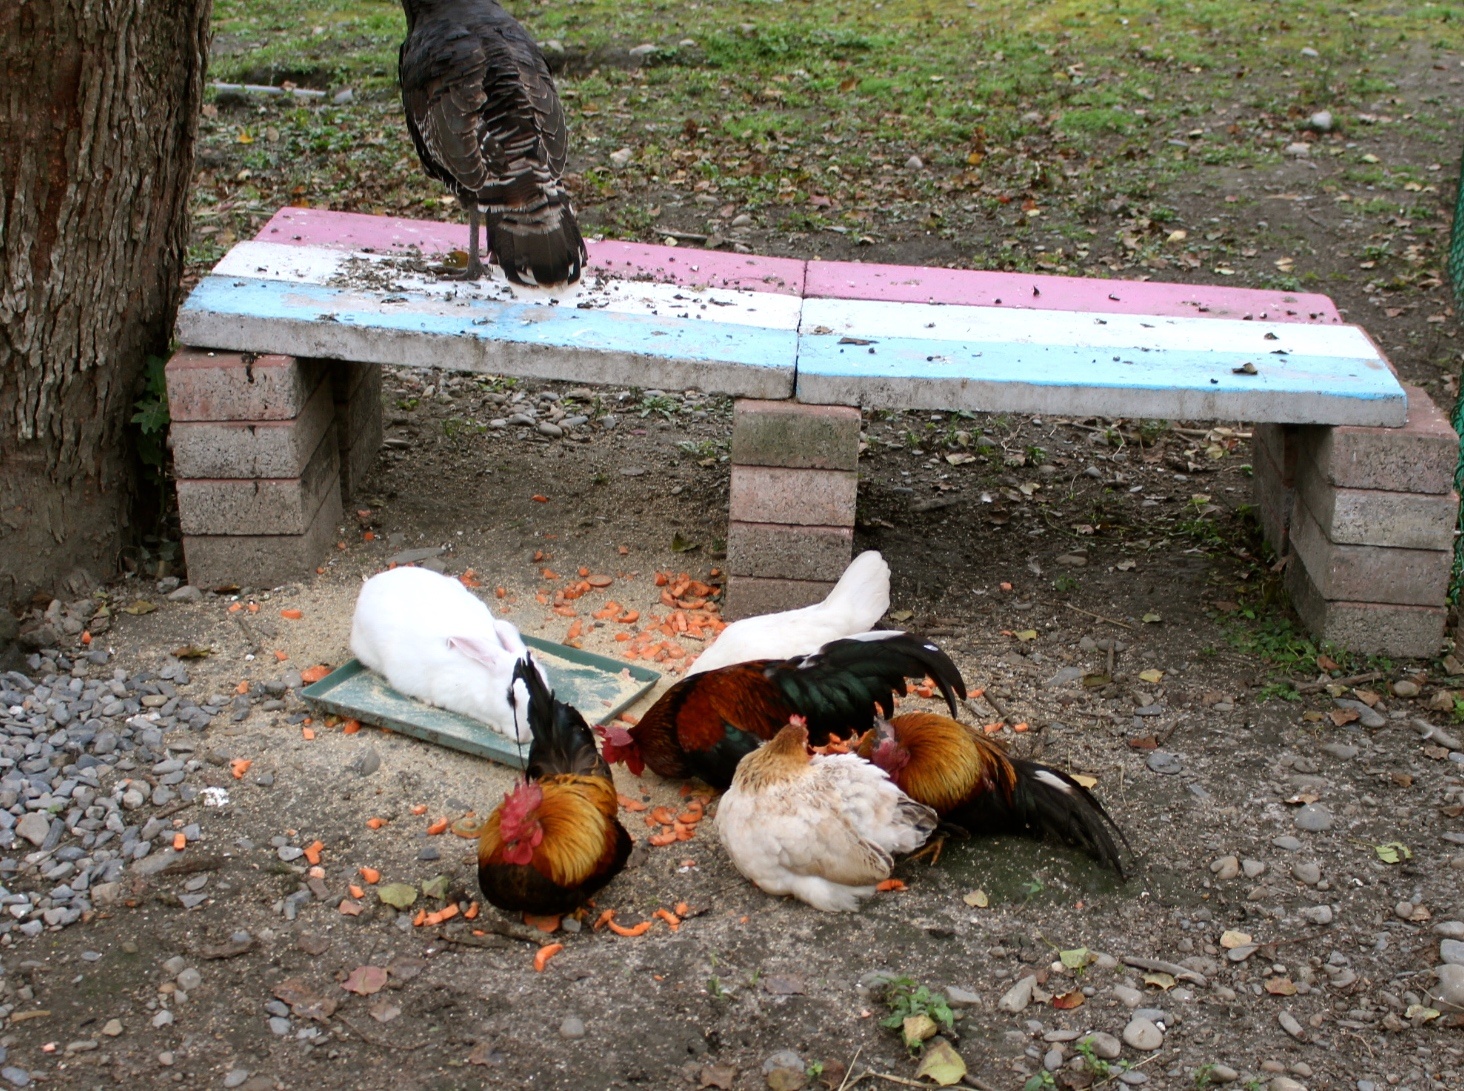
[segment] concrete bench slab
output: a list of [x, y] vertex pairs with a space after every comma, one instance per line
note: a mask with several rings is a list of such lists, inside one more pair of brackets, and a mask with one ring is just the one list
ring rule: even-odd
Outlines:
[[[1055, 311], [1040, 314], [1003, 308], [869, 300], [804, 299], [796, 395], [805, 402], [886, 408], [949, 409], [1181, 419], [1226, 419], [1288, 423], [1403, 425], [1407, 400], [1391, 369], [1365, 334], [1357, 327], [1148, 315]], [[1247, 364], [1255, 374], [1236, 373]]]

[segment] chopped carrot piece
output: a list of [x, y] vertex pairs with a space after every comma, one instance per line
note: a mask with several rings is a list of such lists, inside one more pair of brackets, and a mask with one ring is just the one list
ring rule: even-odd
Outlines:
[[324, 844], [320, 840], [316, 840], [310, 845], [305, 848], [304, 854], [308, 862], [313, 865], [319, 864]]
[[243, 607], [241, 603], [235, 602], [228, 607], [228, 613], [235, 613], [241, 611]]
[[663, 824], [653, 815], [647, 815], [644, 819], [646, 827], [652, 829], [659, 829]]
[[676, 840], [681, 841], [685, 841], [693, 839], [695, 835], [695, 828], [678, 822], [673, 827]]
[[567, 642], [575, 639], [579, 637], [583, 630], [583, 622], [577, 618], [570, 626], [566, 634], [565, 641]]
[[360, 876], [367, 885], [374, 885], [378, 883], [380, 879], [380, 874], [379, 870], [370, 867], [362, 866], [359, 870]]
[[699, 809], [685, 811], [676, 817], [676, 823], [679, 825], [694, 826], [702, 820], [703, 816], [703, 812]]
[[437, 913], [437, 923], [442, 923], [455, 917], [460, 914], [460, 909], [456, 903], [450, 903]]
[[1029, 726], [1025, 721], [1017, 724], [1013, 725], [1012, 730], [1016, 733], [1023, 733], [1029, 730]]
[[363, 532], [363, 540], [368, 541], [374, 541], [376, 537], [374, 533], [370, 531]]
[[647, 806], [644, 802], [619, 794], [618, 799], [619, 804], [623, 809], [634, 812], [641, 812], [645, 811]]
[[316, 736], [314, 730], [309, 727], [302, 727], [302, 736], [306, 741], [314, 740]]
[[310, 867], [307, 873], [309, 877], [323, 879], [327, 876], [323, 867], [316, 865]]
[[373, 830], [378, 830], [387, 825], [387, 820], [379, 817], [372, 817], [367, 820], [366, 825]]
[[420, 909], [413, 920], [413, 925], [416, 927], [421, 927], [426, 923], [428, 915], [425, 909]]
[[650, 817], [654, 819], [658, 824], [670, 825], [675, 819], [674, 812], [668, 807], [662, 806], [658, 806], [651, 811]]
[[348, 888], [351, 897], [358, 900], [364, 898], [365, 894], [364, 889], [360, 886], [352, 883]]
[[524, 923], [547, 934], [551, 934], [559, 930], [562, 917], [558, 915], [539, 916], [525, 912], [522, 917]]
[[361, 730], [361, 725], [359, 721], [354, 719], [348, 719], [342, 725], [343, 734], [350, 735], [357, 733]]
[[439, 818], [430, 825], [427, 830], [428, 835], [435, 836], [446, 832], [449, 824], [447, 818]]
[[548, 503], [548, 497], [541, 494], [534, 494], [531, 499], [536, 502], [544, 503]]
[[410, 807], [411, 815], [419, 816], [427, 813], [428, 807], [422, 804], [417, 804]]
[[632, 634], [625, 632], [615, 633], [614, 640], [618, 642], [626, 642], [632, 640]]
[[623, 712], [616, 719], [630, 727], [634, 727], [638, 725], [640, 721], [640, 717], [632, 713]]
[[233, 759], [230, 763], [230, 770], [234, 779], [241, 779], [245, 776], [252, 765], [252, 760], [246, 759]]
[[683, 901], [682, 902], [678, 902], [674, 908], [674, 912], [680, 917], [685, 917], [689, 914], [690, 910], [689, 904]]
[[495, 589], [495, 597], [499, 599], [504, 599], [507, 594], [506, 588], [502, 586], [497, 586]]
[[630, 938], [637, 937], [646, 933], [652, 926], [652, 921], [648, 920], [643, 921], [631, 927], [619, 926], [613, 919], [606, 922], [611, 931], [620, 936]]
[[[470, 904], [469, 909], [465, 911], [463, 915], [466, 920], [473, 920], [478, 917], [480, 910], [479, 903], [474, 902]], [[479, 934], [475, 932], [474, 934]]]
[[280, 616], [289, 620], [299, 620], [303, 618], [303, 612], [298, 609], [286, 609], [280, 611]]
[[245, 695], [249, 693], [249, 682], [244, 680], [239, 682], [235, 688], [235, 692], [240, 695]]
[[277, 661], [282, 662], [287, 661], [289, 657], [287, 653], [281, 650], [275, 650], [274, 655]]
[[559, 575], [547, 567], [542, 570], [542, 578], [546, 580], [556, 580], [560, 578]]
[[666, 922], [672, 932], [676, 932], [679, 928], [681, 921], [675, 914], [663, 908], [659, 908], [653, 914], [654, 917], [661, 919]]
[[534, 957], [533, 963], [536, 972], [543, 972], [549, 960], [555, 956], [564, 949], [564, 945], [560, 943], [552, 943], [540, 947]]
[[331, 672], [331, 668], [322, 664], [318, 664], [301, 671], [301, 679], [306, 683], [313, 683], [319, 681], [327, 676]]
[[260, 608], [258, 603], [254, 602], [250, 602], [247, 606], [248, 613], [258, 613]]
[[670, 581], [669, 575], [663, 572], [656, 572], [654, 582], [656, 587], [665, 587]]
[[882, 881], [876, 885], [877, 892], [895, 892], [907, 890], [906, 884], [902, 880], [891, 878]]
[[598, 916], [592, 927], [592, 931], [599, 931], [613, 919], [616, 911], [607, 908]]
[[590, 574], [589, 569], [584, 567], [581, 567], [577, 569], [579, 577], [586, 577]]
[[172, 846], [175, 851], [181, 852], [187, 847], [187, 840], [185, 836], [182, 832], [176, 832], [173, 838]]
[[656, 834], [651, 835], [648, 839], [648, 843], [656, 847], [663, 847], [675, 843], [678, 839], [677, 835], [674, 829], [669, 829]]
[[639, 620], [640, 616], [640, 612], [635, 610], [630, 610], [617, 619], [620, 624], [633, 624]]

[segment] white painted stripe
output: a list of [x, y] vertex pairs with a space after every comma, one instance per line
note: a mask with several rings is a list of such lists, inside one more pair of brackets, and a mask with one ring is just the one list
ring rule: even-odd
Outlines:
[[510, 285], [496, 267], [479, 283], [456, 281], [420, 271], [422, 260], [404, 255], [335, 250], [323, 247], [249, 241], [236, 244], [214, 269], [214, 276], [281, 281], [371, 291], [459, 305], [486, 301], [572, 308], [759, 327], [778, 330], [797, 330], [803, 300], [787, 294], [718, 288], [698, 288], [589, 274], [580, 284], [550, 291]]
[[801, 331], [806, 337], [826, 330], [831, 335], [874, 340], [899, 338], [985, 344], [1070, 346], [1088, 349], [1214, 351], [1255, 356], [1258, 366], [1275, 352], [1378, 360], [1377, 350], [1359, 327], [1279, 323], [1213, 318], [1163, 317], [1112, 313], [1016, 310], [1011, 308], [809, 298], [804, 301]]

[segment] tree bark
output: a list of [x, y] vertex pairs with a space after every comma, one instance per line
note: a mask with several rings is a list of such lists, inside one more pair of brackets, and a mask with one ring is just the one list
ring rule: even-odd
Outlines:
[[210, 0], [3, 0], [0, 11], [0, 279], [0, 605], [112, 575], [130, 533], [137, 486], [130, 419], [146, 357], [167, 355], [187, 243], [189, 186], [209, 39]]

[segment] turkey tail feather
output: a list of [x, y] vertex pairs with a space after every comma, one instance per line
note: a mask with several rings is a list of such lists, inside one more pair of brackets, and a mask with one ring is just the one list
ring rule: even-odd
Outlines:
[[[547, 203], [529, 212], [505, 212], [490, 227], [493, 253], [508, 279], [515, 284], [546, 287], [579, 281], [587, 256], [587, 250], [573, 211], [567, 201]], [[532, 276], [532, 281], [525, 280], [525, 272]]]

